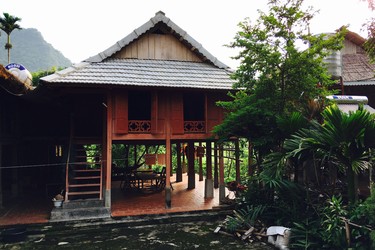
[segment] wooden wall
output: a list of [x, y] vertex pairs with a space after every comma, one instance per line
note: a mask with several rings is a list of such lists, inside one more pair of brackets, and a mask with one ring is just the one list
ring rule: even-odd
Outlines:
[[143, 134], [141, 133], [129, 134], [128, 127], [128, 95], [126, 91], [114, 90], [113, 131], [114, 139], [120, 140], [121, 139], [140, 139], [161, 139], [165, 137], [166, 133], [166, 122], [170, 120], [172, 139], [179, 139], [190, 138], [188, 139], [209, 137], [214, 126], [220, 124], [224, 116], [224, 113], [222, 108], [216, 106], [216, 102], [220, 100], [224, 100], [226, 96], [224, 93], [206, 93], [205, 110], [206, 133], [194, 134], [184, 134], [184, 123], [183, 92], [158, 91], [154, 90], [152, 93], [152, 104], [150, 108], [151, 114], [151, 132]]
[[365, 53], [363, 49], [350, 41], [346, 40], [344, 40], [344, 48], [342, 50], [342, 55], [347, 54], [356, 54], [360, 53], [361, 54]]
[[122, 49], [113, 56], [115, 58], [126, 58], [149, 59], [158, 59], [171, 60], [188, 61], [201, 62], [202, 60], [175, 37], [169, 34], [145, 34], [138, 39]]

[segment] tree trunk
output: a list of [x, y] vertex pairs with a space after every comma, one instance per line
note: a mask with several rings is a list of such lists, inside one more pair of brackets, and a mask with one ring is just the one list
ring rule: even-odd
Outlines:
[[348, 190], [348, 201], [353, 204], [354, 203], [359, 200], [358, 199], [357, 186], [358, 184], [356, 180], [357, 175], [353, 170], [351, 166], [349, 166], [347, 170], [347, 174]]

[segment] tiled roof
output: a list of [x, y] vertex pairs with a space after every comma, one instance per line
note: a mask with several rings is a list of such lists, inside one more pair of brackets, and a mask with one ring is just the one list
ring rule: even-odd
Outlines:
[[187, 88], [208, 89], [231, 89], [234, 82], [230, 77], [230, 72], [225, 69], [218, 68], [210, 64], [198, 62], [175, 61], [165, 60], [127, 59], [107, 59], [102, 62], [92, 63], [82, 63], [74, 68], [69, 68], [49, 76], [44, 77], [43, 81], [51, 84], [56, 83], [84, 84], [107, 85], [124, 85], [129, 86]]
[[371, 64], [366, 54], [347, 54], [342, 56], [343, 72], [342, 74], [343, 76], [344, 85], [348, 86], [351, 85], [375, 85], [375, 64]]

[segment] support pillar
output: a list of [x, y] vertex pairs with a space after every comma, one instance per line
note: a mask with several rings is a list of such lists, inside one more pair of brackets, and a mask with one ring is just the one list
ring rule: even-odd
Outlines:
[[182, 171], [183, 173], [182, 169], [181, 154], [181, 144], [179, 141], [176, 145], [177, 157], [177, 161], [176, 178], [176, 182], [182, 182]]
[[237, 138], [234, 143], [235, 143], [235, 158], [236, 174], [236, 180], [239, 184], [241, 182], [241, 178], [240, 165], [240, 154], [239, 141]]
[[188, 153], [187, 157], [188, 163], [188, 189], [194, 189], [195, 187], [195, 160], [194, 147], [194, 143], [193, 141], [189, 141], [188, 144]]
[[253, 165], [253, 157], [252, 159], [253, 149], [252, 144], [249, 140], [248, 145], [248, 176], [252, 176], [254, 172]]
[[214, 191], [213, 189], [214, 185], [212, 177], [212, 153], [211, 142], [206, 142], [206, 170], [205, 189], [205, 198], [213, 198], [214, 196]]
[[110, 208], [111, 206], [111, 181], [112, 173], [111, 175], [112, 169], [112, 107], [113, 109], [111, 94], [109, 91], [107, 94], [107, 103], [106, 112], [104, 112], [106, 115], [106, 124], [105, 129], [106, 133], [103, 150], [104, 152], [104, 160], [105, 158], [104, 165], [105, 165], [104, 170], [102, 170], [104, 174], [102, 178], [103, 179], [105, 179], [105, 194], [104, 192], [105, 207]]
[[218, 150], [218, 146], [216, 142], [214, 144], [214, 187], [215, 189], [219, 187], [218, 168], [218, 153], [217, 155]]
[[[202, 155], [198, 154], [200, 155], [197, 154], [198, 156], [199, 172], [199, 181], [203, 181], [203, 172], [202, 159]], [[202, 144], [200, 141], [199, 144], [200, 150], [202, 149], [201, 146], [202, 148]]]
[[[168, 209], [172, 208], [171, 207], [171, 182], [170, 184], [171, 168], [172, 163], [171, 158], [171, 145], [170, 134], [170, 129], [167, 129], [166, 149], [166, 178], [165, 197], [165, 207]], [[169, 123], [167, 126], [169, 127]]]
[[1, 144], [0, 145], [0, 209], [4, 208], [3, 207], [3, 193], [2, 178], [2, 152], [3, 148]]
[[225, 197], [225, 190], [224, 175], [224, 165], [223, 150], [221, 144], [219, 147], [219, 202], [221, 203], [224, 201]]

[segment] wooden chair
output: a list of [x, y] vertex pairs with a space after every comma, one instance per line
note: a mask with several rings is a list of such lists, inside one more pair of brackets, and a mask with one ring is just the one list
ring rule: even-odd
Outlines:
[[[158, 176], [156, 186], [157, 186], [157, 190], [160, 191], [164, 190], [166, 185], [166, 167], [163, 167], [160, 173], [160, 176]], [[173, 187], [171, 183], [171, 188], [173, 191]]]

